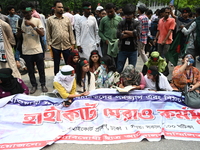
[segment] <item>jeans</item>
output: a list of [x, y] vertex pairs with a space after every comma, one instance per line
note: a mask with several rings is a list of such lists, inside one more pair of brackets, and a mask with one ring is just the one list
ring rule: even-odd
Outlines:
[[135, 68], [136, 66], [137, 61], [138, 53], [137, 51], [128, 52], [130, 51], [120, 51], [118, 55], [117, 70], [120, 74], [121, 73], [123, 69], [127, 58], [128, 58], [129, 64], [132, 64]]
[[16, 48], [15, 52], [14, 57], [15, 55], [15, 60], [18, 61], [20, 61], [20, 53]]
[[41, 54], [29, 55], [23, 55], [23, 57], [26, 63], [27, 68], [30, 81], [33, 87], [37, 87], [37, 84], [35, 75], [34, 70], [35, 72], [34, 66], [35, 61], [36, 63], [36, 64], [39, 74], [39, 80], [41, 84], [41, 86], [44, 86], [46, 82], [45, 78], [45, 74], [44, 65], [43, 53], [39, 53]]
[[64, 57], [65, 64], [67, 64], [67, 61], [70, 54], [70, 50], [69, 49], [63, 50], [59, 50], [52, 47], [53, 56], [54, 60], [54, 75], [56, 75], [59, 71], [60, 62], [60, 58], [61, 52], [63, 55], [63, 59]]

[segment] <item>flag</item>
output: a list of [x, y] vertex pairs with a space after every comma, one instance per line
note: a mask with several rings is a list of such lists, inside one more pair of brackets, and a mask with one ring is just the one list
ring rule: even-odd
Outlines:
[[184, 43], [182, 41], [182, 36], [184, 36], [182, 32], [180, 31], [179, 30], [176, 34], [176, 36], [174, 40], [170, 46], [170, 47], [167, 53], [166, 54], [166, 59], [168, 60], [175, 66], [177, 65], [178, 61], [180, 55], [184, 55], [186, 52], [186, 48], [188, 43], [189, 37], [188, 35]]

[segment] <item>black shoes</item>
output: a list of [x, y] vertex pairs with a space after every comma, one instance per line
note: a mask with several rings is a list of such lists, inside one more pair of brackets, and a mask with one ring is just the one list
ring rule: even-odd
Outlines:
[[[38, 88], [33, 86], [30, 91], [30, 94], [34, 94], [36, 91], [37, 89]], [[41, 86], [42, 93], [43, 92], [48, 92], [48, 90], [46, 86]]]
[[25, 70], [21, 70], [19, 71], [21, 75], [24, 75], [28, 73], [28, 71], [24, 69]]
[[43, 92], [48, 92], [48, 90], [46, 86], [41, 86], [42, 93]]
[[38, 87], [32, 87], [30, 91], [30, 94], [34, 94], [36, 92], [37, 88]]

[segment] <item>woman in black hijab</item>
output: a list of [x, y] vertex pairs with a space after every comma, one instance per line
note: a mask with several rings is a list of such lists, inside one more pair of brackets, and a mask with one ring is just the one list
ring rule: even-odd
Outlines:
[[12, 70], [9, 68], [4, 68], [0, 69], [0, 98], [6, 97], [12, 95], [20, 93], [24, 93], [28, 95], [29, 93], [28, 87], [27, 87], [21, 79], [15, 78], [12, 76]]

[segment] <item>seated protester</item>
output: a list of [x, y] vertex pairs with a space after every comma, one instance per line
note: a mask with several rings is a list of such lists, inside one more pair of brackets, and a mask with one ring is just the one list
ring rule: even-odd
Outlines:
[[169, 69], [167, 64], [165, 60], [160, 56], [159, 52], [155, 51], [150, 54], [150, 58], [148, 60], [144, 65], [142, 71], [143, 75], [145, 76], [147, 72], [147, 70], [148, 70], [150, 66], [157, 66], [158, 68], [158, 72], [159, 72], [165, 75], [166, 76], [170, 75], [169, 74]]
[[162, 74], [163, 73], [158, 72], [158, 70], [157, 66], [150, 66], [148, 70], [146, 75], [144, 76], [146, 83], [146, 88], [150, 90], [161, 91], [171, 91], [173, 90], [168, 81], [167, 77]]
[[95, 78], [94, 74], [89, 71], [89, 63], [86, 58], [80, 58], [78, 62], [76, 68], [77, 66], [76, 71], [76, 79], [77, 85], [76, 90], [78, 93], [82, 93], [87, 91], [88, 92], [94, 90], [95, 90]]
[[127, 86], [132, 85], [136, 89], [141, 90], [139, 89], [143, 90], [144, 89], [146, 85], [144, 77], [142, 73], [136, 70], [135, 69], [133, 65], [131, 64], [129, 64], [129, 65], [125, 67], [125, 68], [120, 75], [121, 75], [120, 79], [120, 83], [119, 87], [122, 88], [123, 88]]
[[9, 68], [3, 68], [1, 69], [0, 70], [0, 98], [6, 97], [12, 95], [16, 94], [23, 93], [28, 95], [29, 94], [29, 90], [27, 86], [25, 84], [21, 79], [15, 78], [12, 76], [12, 70]]
[[76, 87], [75, 72], [73, 67], [69, 65], [64, 65], [61, 69], [56, 75], [54, 78], [54, 82], [53, 83], [55, 90], [52, 92], [54, 93], [59, 97], [63, 98], [64, 99], [69, 99], [68, 101], [63, 104], [66, 106], [67, 106], [71, 104], [72, 103], [72, 99], [76, 97], [88, 95], [89, 93], [87, 92], [79, 94], [76, 94]]
[[71, 50], [70, 52], [70, 56], [68, 58], [67, 64], [71, 66], [75, 69], [75, 73], [76, 71], [76, 67], [77, 63], [80, 58], [79, 53], [77, 50]]
[[100, 59], [101, 63], [101, 67], [100, 65], [99, 67], [94, 73], [96, 80], [95, 82], [96, 88], [113, 88], [117, 86], [119, 86], [120, 82], [120, 75], [116, 70], [115, 64], [113, 64], [113, 61], [111, 57], [107, 55], [105, 56]]
[[182, 65], [176, 66], [173, 71], [172, 76], [172, 82], [171, 84], [174, 90], [183, 91], [185, 86], [188, 84], [192, 85], [191, 86], [190, 92], [191, 91], [198, 89], [200, 86], [200, 72], [197, 68], [193, 66], [194, 62], [194, 58], [191, 54], [187, 54], [182, 57]]
[[94, 73], [101, 64], [100, 65], [100, 60], [101, 56], [100, 56], [98, 51], [97, 50], [93, 50], [91, 53], [90, 57], [89, 58], [89, 62], [90, 70], [89, 68], [90, 72]]

